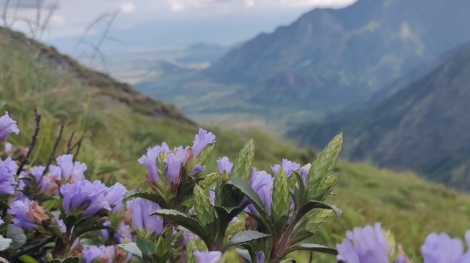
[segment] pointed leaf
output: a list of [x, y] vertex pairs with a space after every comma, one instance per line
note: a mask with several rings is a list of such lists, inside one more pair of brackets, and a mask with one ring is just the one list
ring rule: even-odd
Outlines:
[[143, 192], [138, 191], [140, 190], [135, 189], [133, 190], [131, 190], [127, 191], [124, 197], [124, 199], [135, 198], [142, 198], [153, 202], [159, 204], [162, 208], [162, 206], [166, 206], [166, 202], [165, 202], [164, 198], [159, 195], [153, 193]]
[[[323, 178], [332, 173], [338, 159], [339, 154], [341, 150], [342, 144], [342, 140], [343, 138], [341, 133], [331, 140], [325, 148], [318, 156], [316, 160], [312, 165], [309, 171], [308, 182], [308, 189], [314, 189], [315, 185], [319, 183]], [[309, 196], [313, 196], [310, 193]]]
[[311, 195], [310, 200], [324, 201], [330, 194], [332, 190], [336, 184], [338, 179], [338, 174], [332, 174], [322, 179], [320, 183], [313, 189], [311, 191]]
[[193, 256], [194, 251], [198, 251], [197, 250], [196, 244], [194, 240], [189, 240], [186, 244], [186, 263], [196, 263], [196, 260], [194, 254]]
[[211, 245], [211, 237], [207, 236], [207, 232], [200, 222], [178, 211], [174, 210], [165, 209], [161, 209], [156, 211], [151, 215], [157, 215], [169, 220], [176, 224], [180, 225], [185, 228], [189, 230], [201, 238], [207, 245]]
[[316, 244], [302, 244], [295, 246], [288, 249], [284, 254], [286, 255], [294, 251], [298, 251], [302, 250], [307, 251], [316, 252], [333, 255], [337, 255], [338, 253], [338, 251], [336, 249]]
[[296, 176], [297, 180], [297, 184], [295, 190], [294, 195], [293, 195], [296, 201], [296, 208], [300, 207], [301, 206], [306, 202], [305, 197], [306, 188], [305, 183], [299, 173], [298, 173], [294, 171], [294, 173]]
[[215, 143], [212, 143], [205, 147], [201, 153], [197, 156], [197, 159], [196, 164], [198, 164], [203, 165], [214, 149], [215, 147]]
[[135, 243], [138, 248], [142, 253], [144, 255], [151, 258], [154, 253], [156, 245], [153, 243], [145, 240], [138, 236], [136, 236], [135, 239]]
[[253, 165], [254, 158], [255, 152], [255, 148], [254, 143], [252, 138], [251, 140], [246, 143], [239, 153], [239, 154], [237, 158], [234, 163], [232, 170], [232, 178], [239, 178], [248, 181], [250, 177]]
[[131, 242], [133, 243], [122, 244], [118, 244], [118, 248], [119, 247], [131, 254], [140, 258], [142, 258], [142, 252], [138, 247], [136, 244], [137, 243]]
[[337, 216], [341, 216], [342, 211], [335, 206], [329, 205], [325, 203], [316, 201], [308, 201], [306, 205], [302, 206], [297, 212], [296, 217], [293, 222], [299, 222], [302, 217], [310, 211], [314, 209], [329, 209], [333, 211]]
[[262, 221], [265, 227], [269, 229], [270, 233], [274, 235], [276, 231], [272, 223], [263, 203], [256, 192], [254, 190], [248, 183], [241, 179], [237, 178], [232, 178], [226, 183], [232, 185], [241, 191], [248, 199], [253, 205], [256, 209], [259, 215], [259, 217]]
[[229, 248], [229, 247], [234, 246], [255, 240], [261, 239], [267, 237], [269, 237], [269, 235], [256, 231], [243, 231], [234, 235], [227, 244], [223, 247], [222, 251], [224, 251]]
[[219, 173], [211, 173], [204, 177], [204, 179], [198, 183], [201, 187], [206, 188], [208, 188], [215, 183], [216, 183], [220, 175]]
[[248, 250], [236, 248], [236, 251], [243, 260], [247, 263], [251, 263], [253, 262], [250, 254], [248, 251]]
[[289, 213], [290, 208], [289, 197], [289, 192], [287, 180], [287, 176], [282, 166], [279, 169], [277, 174], [274, 179], [274, 185], [272, 197], [273, 201], [272, 206], [272, 215], [273, 221], [276, 227], [277, 233], [282, 233], [284, 227], [287, 222], [287, 217]]
[[315, 234], [317, 230], [321, 228], [326, 222], [334, 213], [333, 210], [325, 209], [315, 209], [317, 210], [312, 210], [306, 214], [303, 218], [297, 225], [294, 231], [294, 233], [290, 242], [292, 245], [306, 239]]
[[204, 226], [213, 221], [214, 219], [212, 208], [211, 203], [210, 205], [209, 197], [205, 192], [199, 185], [195, 185], [194, 190], [194, 209], [197, 220]]

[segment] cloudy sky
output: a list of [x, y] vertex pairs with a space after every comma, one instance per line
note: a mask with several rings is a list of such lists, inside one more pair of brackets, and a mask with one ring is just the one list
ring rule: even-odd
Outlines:
[[[60, 0], [56, 9], [50, 19], [49, 30], [42, 36], [42, 41], [53, 43], [65, 47], [81, 36], [92, 21], [103, 14], [120, 11], [113, 24], [111, 33], [134, 47], [153, 45], [157, 46], [186, 45], [197, 42], [209, 42], [219, 44], [229, 45], [246, 40], [261, 32], [269, 32], [280, 25], [291, 23], [302, 14], [315, 7], [344, 7], [356, 1], [354, 0]], [[26, 21], [36, 21], [38, 2], [42, 5], [41, 19], [43, 23], [47, 19], [49, 11], [54, 5], [57, 0], [10, 0], [7, 15], [10, 24], [14, 24], [15, 28], [27, 32], [31, 31], [30, 26]], [[106, 19], [91, 31], [90, 35], [99, 34], [105, 26]], [[7, 0], [0, 0], [0, 8], [4, 13], [4, 7]]]

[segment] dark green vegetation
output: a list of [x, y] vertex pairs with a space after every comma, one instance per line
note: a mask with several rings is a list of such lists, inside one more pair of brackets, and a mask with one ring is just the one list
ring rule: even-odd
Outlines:
[[470, 164], [470, 124], [468, 116], [470, 109], [470, 45], [467, 45], [425, 76], [403, 87], [397, 86], [391, 96], [370, 109], [357, 114], [355, 118], [349, 113], [342, 111], [321, 122], [310, 125], [294, 131], [291, 135], [304, 143], [320, 146], [326, 143], [329, 137], [340, 131], [344, 131], [345, 137], [345, 154], [352, 159], [371, 161], [381, 166], [404, 170], [411, 169], [423, 174], [428, 178], [448, 185], [461, 190], [470, 190]]
[[280, 27], [271, 34], [262, 34], [234, 49], [207, 69], [199, 73], [162, 77], [156, 81], [152, 78], [136, 87], [147, 94], [173, 102], [185, 112], [199, 118], [216, 115], [219, 119], [230, 118], [239, 121], [251, 121], [254, 115], [268, 123], [298, 123], [320, 116], [327, 111], [334, 110], [357, 101], [389, 86], [392, 82], [423, 63], [431, 61], [448, 50], [470, 40], [469, 23], [470, 2], [465, 0], [450, 1], [440, 0], [361, 0], [345, 9], [317, 9], [305, 14], [291, 25]]
[[[58, 155], [66, 151], [66, 140], [73, 131], [77, 132], [76, 138], [84, 137], [78, 160], [88, 165], [87, 177], [119, 181], [132, 188], [143, 182], [146, 168], [137, 164], [137, 159], [146, 152], [146, 148], [166, 141], [171, 146], [191, 144], [198, 127], [180, 115], [147, 114], [146, 108], [134, 108], [133, 104], [120, 99], [119, 90], [106, 86], [95, 85], [92, 79], [78, 78], [75, 71], [67, 67], [59, 67], [37, 50], [48, 49], [17, 34], [2, 30], [0, 36], [0, 112], [9, 111], [12, 118], [16, 119], [21, 130], [20, 135], [8, 137], [16, 148], [29, 144], [34, 126], [33, 108], [38, 108], [43, 117], [37, 148], [32, 154], [32, 161], [46, 163], [61, 121], [66, 123], [64, 138], [58, 150]], [[342, 239], [347, 229], [379, 221], [392, 230], [396, 238], [411, 255], [416, 255], [427, 233], [434, 231], [448, 231], [451, 235], [462, 237], [470, 219], [470, 198], [464, 195], [424, 181], [409, 173], [401, 174], [375, 168], [365, 164], [355, 164], [343, 161], [338, 164], [339, 182], [335, 190], [336, 197], [332, 196], [327, 202], [338, 206], [345, 213], [339, 218], [331, 218], [326, 225], [314, 238], [313, 242], [333, 246]], [[230, 130], [215, 128], [207, 128], [217, 135], [216, 149], [208, 163], [210, 170], [215, 169], [215, 157], [226, 155], [233, 159], [247, 139], [254, 138], [256, 149], [255, 165], [261, 169], [269, 170], [271, 165], [280, 162], [283, 157], [302, 163], [314, 160], [314, 153], [295, 147], [289, 143], [254, 130]], [[141, 95], [129, 89], [129, 101], [137, 100]], [[92, 76], [101, 74], [81, 68]], [[333, 258], [329, 257], [317, 262], [331, 262]], [[59, 61], [66, 58], [55, 53]]]

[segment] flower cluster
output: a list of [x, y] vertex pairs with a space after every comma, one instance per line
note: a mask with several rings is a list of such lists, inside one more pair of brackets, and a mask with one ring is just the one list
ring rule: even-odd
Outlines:
[[[348, 231], [344, 240], [334, 248], [306, 243], [331, 215], [341, 215], [341, 209], [325, 203], [339, 177], [333, 172], [342, 144], [342, 135], [336, 136], [312, 163], [303, 165], [284, 159], [266, 172], [253, 166], [255, 150], [253, 141], [247, 142], [234, 160], [224, 157], [218, 159], [216, 172], [206, 172], [205, 163], [215, 146], [215, 135], [201, 128], [196, 135], [192, 146], [170, 148], [166, 143], [152, 147], [137, 162], [146, 167], [147, 173], [141, 177], [146, 184], [129, 192], [122, 183], [106, 184], [98, 180], [90, 180], [87, 165], [75, 160], [76, 155], [65, 153], [54, 159], [55, 153], [47, 159], [51, 161], [46, 165], [16, 161], [9, 157], [0, 160], [0, 235], [15, 235], [15, 245], [1, 252], [3, 257], [15, 263], [25, 253], [41, 262], [54, 259], [85, 263], [108, 262], [182, 262], [205, 263], [236, 262], [273, 263], [284, 262], [289, 254], [297, 250], [307, 250], [335, 255], [341, 263], [412, 263], [401, 248], [396, 246], [389, 233], [383, 230], [380, 223]], [[461, 240], [453, 239], [446, 234], [432, 234], [427, 237], [421, 250], [424, 263], [470, 263], [470, 249], [465, 250]], [[16, 123], [6, 113], [0, 120], [0, 141], [4, 143], [9, 135], [20, 133]], [[466, 235], [467, 247], [470, 246], [470, 230]], [[10, 152], [13, 147], [10, 143], [4, 152]]]
[[[373, 226], [366, 226], [363, 228], [356, 228], [352, 231], [348, 231], [345, 238], [342, 243], [337, 245], [338, 254], [337, 258], [340, 262], [351, 263], [389, 263], [391, 254], [390, 247], [393, 246], [386, 237], [380, 223], [377, 223]], [[425, 263], [463, 263], [470, 262], [470, 231], [466, 231], [465, 236], [468, 249], [464, 252], [464, 246], [461, 240], [456, 238], [451, 238], [448, 234], [444, 233], [438, 234], [432, 233], [427, 236], [421, 248], [421, 252]], [[404, 253], [400, 248], [398, 253], [395, 257], [395, 263], [410, 263], [412, 262]]]

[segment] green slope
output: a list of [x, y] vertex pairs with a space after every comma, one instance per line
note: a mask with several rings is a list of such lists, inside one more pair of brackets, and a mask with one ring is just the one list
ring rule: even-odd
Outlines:
[[[21, 131], [20, 136], [12, 136], [8, 139], [17, 147], [27, 145], [34, 128], [33, 119], [33, 108], [37, 107], [43, 116], [37, 149], [33, 152], [32, 162], [39, 160], [45, 163], [61, 122], [66, 122], [65, 136], [58, 151], [62, 154], [65, 150], [66, 139], [75, 130], [78, 136], [85, 137], [78, 159], [88, 165], [87, 176], [91, 178], [102, 178], [120, 181], [130, 188], [138, 185], [142, 182], [146, 172], [144, 167], [138, 165], [136, 160], [145, 152], [147, 147], [166, 141], [172, 146], [191, 144], [198, 127], [181, 120], [169, 118], [157, 118], [136, 112], [131, 106], [106, 96], [95, 96], [97, 87], [76, 81], [72, 73], [50, 67], [49, 62], [26, 49], [19, 49], [11, 41], [2, 41], [0, 47], [0, 112], [9, 111], [10, 115], [18, 121]], [[392, 229], [397, 239], [401, 241], [411, 255], [415, 255], [426, 234], [432, 231], [447, 231], [456, 236], [462, 236], [470, 219], [470, 198], [439, 186], [425, 182], [412, 174], [399, 174], [362, 164], [341, 162], [338, 167], [340, 174], [339, 184], [336, 190], [337, 197], [331, 197], [330, 203], [338, 205], [345, 213], [339, 218], [332, 218], [323, 230], [314, 238], [314, 242], [333, 246], [339, 242], [347, 229], [382, 220], [385, 226]], [[215, 169], [216, 157], [226, 155], [233, 158], [244, 143], [250, 138], [254, 138], [256, 145], [256, 166], [262, 169], [269, 169], [272, 164], [280, 162], [283, 157], [303, 163], [314, 160], [314, 153], [294, 147], [291, 143], [264, 134], [255, 130], [230, 130], [219, 128], [208, 128], [217, 135], [216, 151], [208, 163], [210, 169]], [[332, 258], [319, 258], [317, 262], [332, 262]]]
[[[305, 14], [292, 24], [277, 28], [274, 32], [261, 34], [230, 52], [201, 73], [178, 78], [174, 76], [160, 77], [160, 83], [151, 78], [147, 83], [138, 84], [138, 89], [151, 95], [162, 96], [166, 99], [173, 102], [185, 112], [209, 115], [235, 113], [239, 116], [255, 115], [260, 119], [276, 124], [301, 123], [307, 119], [312, 119], [328, 111], [337, 109], [362, 99], [385, 87], [395, 80], [421, 64], [432, 60], [446, 51], [470, 40], [470, 33], [467, 29], [469, 22], [470, 1], [462, 0], [451, 1], [441, 0], [360, 0], [345, 9], [316, 9]], [[190, 95], [184, 95], [187, 90], [191, 91]]]
[[325, 143], [328, 137], [340, 131], [344, 131], [346, 139], [345, 149], [346, 155], [352, 159], [361, 160], [368, 160], [382, 166], [397, 169], [411, 169], [421, 173], [428, 178], [462, 190], [470, 190], [469, 163], [470, 157], [468, 112], [470, 111], [470, 45], [467, 45], [445, 61], [437, 68], [417, 81], [411, 83], [371, 109], [366, 111], [358, 117], [345, 121], [317, 123], [292, 132], [293, 136], [308, 144], [319, 145]]

